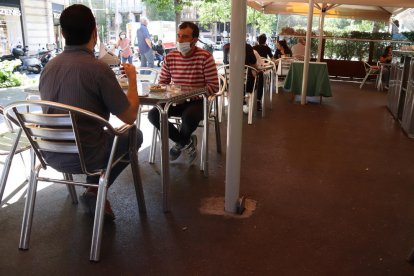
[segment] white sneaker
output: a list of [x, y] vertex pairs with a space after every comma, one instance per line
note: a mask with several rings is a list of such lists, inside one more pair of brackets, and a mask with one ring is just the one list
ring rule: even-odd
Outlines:
[[248, 105], [243, 105], [243, 112], [244, 114], [248, 114], [249, 110]]

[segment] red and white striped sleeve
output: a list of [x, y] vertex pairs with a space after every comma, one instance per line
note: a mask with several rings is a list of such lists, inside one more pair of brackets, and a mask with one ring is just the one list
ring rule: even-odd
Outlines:
[[164, 84], [166, 85], [170, 84], [171, 80], [171, 75], [169, 67], [169, 63], [168, 60], [169, 60], [168, 56], [166, 56], [162, 65], [162, 66], [158, 83], [160, 84]]
[[218, 92], [219, 89], [218, 76], [216, 65], [213, 57], [214, 56], [209, 53], [209, 55], [206, 61], [204, 68], [204, 76], [206, 85], [209, 91], [209, 94], [212, 95]]

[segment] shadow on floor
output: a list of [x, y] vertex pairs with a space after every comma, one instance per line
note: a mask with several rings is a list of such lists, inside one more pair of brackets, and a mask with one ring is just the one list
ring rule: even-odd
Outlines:
[[[171, 163], [171, 213], [162, 213], [159, 158], [154, 166], [147, 162], [148, 148], [139, 155], [148, 212], [146, 216], [139, 216], [129, 169], [122, 174], [108, 192], [117, 218], [114, 223], [104, 225], [100, 264], [92, 264], [88, 261], [93, 221], [85, 214], [81, 206], [72, 205], [65, 187], [49, 186], [39, 192], [36, 204], [30, 247], [26, 253], [17, 250], [23, 204], [22, 199], [0, 210], [1, 251], [0, 256], [0, 274], [43, 275], [59, 274], [70, 275], [91, 275], [96, 274], [123, 275], [413, 275], [414, 268], [404, 260], [414, 244], [414, 169], [413, 141], [405, 136], [386, 108], [386, 95], [367, 84], [364, 90], [358, 89], [358, 84], [332, 82], [333, 97], [323, 100], [322, 105], [292, 103], [290, 94], [282, 93], [274, 96], [273, 108], [265, 118], [256, 118], [253, 125], [243, 124], [241, 194], [257, 201], [257, 208], [249, 218], [241, 219], [225, 216], [200, 214], [201, 201], [207, 198], [224, 196], [225, 154], [218, 155], [212, 142], [210, 149], [210, 169], [208, 178], [204, 178], [197, 165], [189, 167], [183, 158]], [[223, 146], [225, 144], [225, 123], [222, 123]]]

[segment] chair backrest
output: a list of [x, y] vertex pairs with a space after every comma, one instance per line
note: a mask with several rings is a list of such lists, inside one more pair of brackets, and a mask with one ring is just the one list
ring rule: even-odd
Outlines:
[[143, 82], [158, 83], [158, 79], [159, 71], [153, 68], [145, 67], [138, 67], [140, 68], [136, 68], [137, 76], [137, 80]]
[[219, 91], [214, 95], [218, 96], [222, 96], [226, 90], [227, 85], [227, 81], [225, 76], [221, 75], [218, 75], [219, 81]]
[[285, 76], [288, 74], [290, 67], [291, 63], [296, 59], [290, 57], [288, 58], [281, 58], [276, 61], [278, 61], [278, 65], [277, 74], [280, 76]]
[[363, 61], [365, 69], [367, 74], [374, 75], [379, 74], [380, 70], [380, 65], [379, 67], [377, 62], [377, 65], [370, 65], [368, 62], [364, 61]]
[[224, 65], [222, 65], [218, 67], [217, 66], [217, 71], [219, 76], [223, 76], [225, 80], [225, 87], [223, 89], [228, 92], [229, 91], [230, 69], [230, 65], [228, 64]]
[[[86, 119], [92, 120], [98, 125], [107, 128], [109, 132], [118, 133], [106, 120], [92, 112], [71, 106], [48, 101], [35, 100], [37, 101], [17, 101], [5, 107], [4, 113], [8, 120], [17, 121], [20, 126], [26, 135], [31, 145], [43, 168], [46, 168], [46, 162], [42, 153], [46, 152], [69, 153], [78, 154], [83, 172], [88, 175], [99, 175], [100, 171], [88, 171], [85, 163], [77, 125], [77, 121]], [[45, 112], [54, 112], [49, 114]]]
[[273, 66], [274, 64], [274, 63], [271, 59], [267, 58], [262, 58], [262, 62], [264, 66], [264, 67]]
[[244, 77], [245, 93], [247, 88], [247, 84], [248, 76], [251, 75], [252, 75], [254, 79], [253, 84], [252, 91], [255, 91], [256, 83], [256, 77], [258, 73], [258, 70], [255, 68], [251, 66], [247, 65], [245, 65], [245, 73]]
[[269, 72], [273, 74], [276, 73], [276, 67], [277, 69], [276, 65], [272, 59], [266, 58], [262, 58], [263, 63], [264, 65], [263, 70], [264, 68], [264, 72]]

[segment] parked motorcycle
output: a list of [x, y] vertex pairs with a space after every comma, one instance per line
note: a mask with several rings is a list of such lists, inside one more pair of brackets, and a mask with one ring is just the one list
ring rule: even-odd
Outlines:
[[28, 49], [27, 45], [24, 49], [22, 45], [17, 45], [16, 47], [12, 49], [12, 54], [10, 55], [5, 55], [1, 57], [0, 56], [0, 61], [7, 60], [13, 60], [18, 59], [21, 61], [21, 65], [17, 66], [14, 70], [22, 73], [31, 73], [38, 74], [40, 73], [42, 69], [42, 65], [40, 60], [35, 56], [27, 56]]
[[55, 44], [48, 44], [46, 45], [47, 49], [42, 48], [42, 50], [40, 50], [38, 54], [38, 58], [40, 61], [42, 65], [42, 67], [46, 67], [45, 66], [51, 59], [55, 57], [58, 52], [59, 54], [59, 49], [57, 49]]

